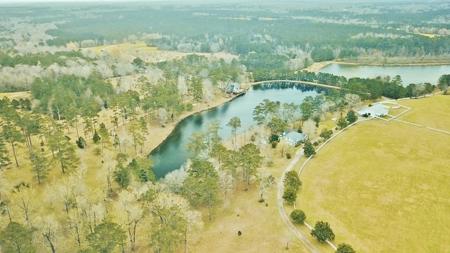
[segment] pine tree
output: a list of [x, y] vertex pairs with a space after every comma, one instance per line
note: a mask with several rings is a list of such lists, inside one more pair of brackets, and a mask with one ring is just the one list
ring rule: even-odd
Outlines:
[[0, 245], [2, 250], [6, 253], [18, 252], [27, 253], [32, 253], [36, 252], [36, 251], [33, 245], [33, 231], [27, 228], [21, 224], [14, 222], [10, 222], [6, 228], [0, 232]]
[[35, 175], [35, 177], [38, 182], [38, 184], [40, 184], [47, 178], [49, 169], [48, 166], [49, 165], [44, 153], [40, 152], [33, 152], [30, 154], [30, 158], [32, 165], [32, 170]]
[[24, 138], [21, 132], [11, 123], [8, 123], [3, 126], [3, 129], [2, 134], [6, 142], [7, 142], [11, 145], [11, 149], [12, 149], [15, 161], [17, 167], [19, 167], [19, 165], [16, 152], [16, 148], [15, 147], [16, 143], [24, 142]]
[[101, 139], [100, 135], [96, 132], [98, 131], [95, 131], [93, 137], [94, 138], [92, 138], [94, 143], [97, 144]]
[[75, 145], [71, 143], [68, 139], [64, 134], [61, 127], [55, 124], [49, 132], [48, 140], [49, 146], [52, 152], [53, 156], [58, 162], [60, 166], [62, 173], [64, 174], [67, 172], [72, 170], [78, 166], [79, 160], [76, 154], [75, 149]]
[[66, 140], [67, 141], [64, 141], [60, 144], [56, 158], [59, 162], [62, 173], [64, 174], [73, 170], [78, 167], [79, 163], [79, 159], [76, 154], [74, 145]]
[[4, 139], [0, 136], [0, 170], [3, 167], [7, 166], [10, 162], [6, 148], [4, 143]]

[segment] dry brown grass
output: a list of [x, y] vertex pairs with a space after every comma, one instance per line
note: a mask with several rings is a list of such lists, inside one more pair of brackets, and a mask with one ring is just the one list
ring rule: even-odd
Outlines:
[[[289, 252], [306, 252], [306, 250], [300, 241], [295, 238], [281, 219], [278, 212], [276, 200], [277, 196], [276, 185], [273, 185], [266, 195], [266, 202], [268, 206], [263, 203], [258, 202], [259, 196], [259, 192], [256, 184], [247, 191], [243, 191], [241, 186], [236, 190], [223, 207], [218, 208], [215, 220], [206, 226], [199, 239], [192, 247], [191, 252], [252, 252], [256, 253]], [[288, 164], [289, 160], [281, 156], [281, 145], [275, 150], [269, 149], [265, 152], [266, 156], [270, 156], [275, 166], [264, 168], [264, 170], [270, 173], [278, 180], [281, 175], [283, 168]], [[242, 231], [242, 236], [237, 235], [238, 231]]]
[[435, 128], [438, 128], [450, 131], [450, 95], [433, 95], [435, 96], [416, 99], [399, 101], [399, 103], [406, 106], [413, 107], [413, 109], [401, 117], [401, 119], [412, 122]]
[[[388, 122], [374, 120], [359, 124], [346, 131], [323, 149], [319, 153], [305, 168], [301, 176], [303, 186], [299, 197], [298, 206], [306, 212], [308, 222], [312, 224], [319, 220], [329, 221], [336, 235], [336, 243], [351, 243], [358, 252], [446, 252], [450, 250], [447, 236], [450, 232], [450, 207], [449, 203], [450, 189], [450, 156], [450, 135], [435, 132], [423, 127], [417, 127], [394, 121]], [[403, 101], [400, 103], [412, 107], [412, 110], [400, 118], [431, 126], [449, 129], [450, 97], [435, 96], [430, 98]]]

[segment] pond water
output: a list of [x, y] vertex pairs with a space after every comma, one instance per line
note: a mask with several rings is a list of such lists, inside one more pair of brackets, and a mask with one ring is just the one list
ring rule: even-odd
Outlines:
[[208, 125], [216, 121], [220, 124], [220, 128], [219, 133], [222, 138], [225, 139], [231, 136], [231, 129], [226, 125], [232, 117], [238, 116], [241, 121], [241, 127], [237, 132], [242, 132], [256, 125], [252, 117], [253, 109], [265, 99], [276, 101], [283, 103], [291, 103], [300, 104], [306, 96], [315, 96], [321, 92], [325, 92], [325, 89], [314, 88], [310, 86], [300, 85], [278, 84], [272, 84], [270, 85], [258, 85], [248, 90], [246, 94], [213, 109], [192, 115], [181, 121], [175, 128], [171, 134], [161, 145], [151, 152], [150, 157], [153, 161], [155, 174], [159, 178], [163, 177], [169, 172], [179, 168], [188, 158], [189, 154], [186, 147], [193, 133], [207, 130]]
[[[265, 99], [276, 101], [283, 103], [291, 103], [300, 104], [306, 96], [315, 96], [321, 92], [326, 92], [326, 89], [318, 88], [305, 85], [298, 85], [277, 83], [254, 86], [246, 94], [213, 109], [192, 115], [186, 118], [179, 123], [168, 137], [155, 149], [151, 153], [149, 158], [153, 160], [155, 173], [158, 178], [164, 177], [168, 172], [178, 169], [188, 159], [189, 155], [186, 147], [193, 133], [197, 132], [206, 131], [210, 124], [217, 121], [221, 127], [219, 131], [220, 136], [225, 139], [231, 136], [231, 129], [226, 125], [232, 117], [240, 117], [242, 127], [237, 132], [242, 132], [256, 125], [252, 117], [253, 109]], [[379, 76], [390, 76], [401, 75], [404, 84], [414, 83], [429, 82], [435, 84], [441, 75], [450, 73], [450, 65], [434, 66], [363, 66], [339, 64], [330, 64], [320, 71], [348, 77], [356, 77], [371, 78]]]
[[328, 65], [320, 70], [320, 72], [329, 73], [336, 75], [344, 76], [347, 78], [355, 77], [368, 78], [373, 78], [379, 76], [389, 76], [393, 77], [397, 75], [400, 75], [405, 86], [411, 83], [423, 83], [428, 82], [433, 84], [437, 83], [440, 76], [444, 74], [450, 74], [450, 65], [410, 66], [370, 66], [358, 65], [338, 64], [334, 63]]

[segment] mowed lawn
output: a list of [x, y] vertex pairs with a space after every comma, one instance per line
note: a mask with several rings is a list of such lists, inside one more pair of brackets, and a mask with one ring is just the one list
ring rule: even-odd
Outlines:
[[435, 128], [437, 128], [445, 130], [450, 131], [450, 95], [445, 96], [443, 95], [436, 95], [436, 96], [419, 99], [406, 100], [400, 101], [400, 104], [414, 108], [412, 110], [401, 117], [401, 119]]
[[[417, 127], [394, 121], [388, 122], [374, 120], [362, 123], [346, 131], [323, 149], [318, 154], [307, 166], [301, 175], [303, 183], [297, 204], [299, 208], [304, 210], [307, 216], [307, 222], [313, 224], [319, 220], [329, 221], [336, 235], [336, 243], [348, 242], [359, 252], [450, 252], [450, 135], [431, 131], [423, 127]], [[413, 108], [411, 112], [401, 118], [425, 125], [450, 130], [450, 97], [436, 96], [435, 97], [401, 102]]]

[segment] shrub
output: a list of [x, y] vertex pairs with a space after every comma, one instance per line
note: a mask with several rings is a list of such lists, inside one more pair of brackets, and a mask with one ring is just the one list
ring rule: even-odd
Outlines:
[[283, 199], [285, 200], [287, 204], [292, 205], [295, 203], [297, 196], [297, 191], [291, 187], [286, 187], [283, 194]]
[[273, 134], [269, 137], [269, 141], [270, 143], [279, 142], [280, 138], [279, 135]]
[[291, 188], [295, 190], [297, 192], [302, 183], [301, 182], [299, 178], [297, 173], [294, 171], [289, 171], [288, 173], [287, 171], [284, 181], [285, 188]]
[[291, 159], [292, 158], [290, 153], [286, 153], [286, 157], [287, 159]]
[[93, 142], [97, 144], [101, 139], [100, 135], [96, 132], [98, 131], [95, 131], [93, 137]]
[[271, 145], [271, 146], [274, 150], [277, 146], [278, 142], [272, 142]]
[[313, 230], [311, 231], [311, 235], [316, 238], [319, 242], [323, 243], [327, 241], [328, 240], [334, 240], [335, 236], [330, 226], [327, 222], [320, 221], [316, 223]]
[[346, 118], [346, 119], [349, 124], [351, 124], [357, 121], [358, 118], [356, 114], [353, 110], [351, 110], [347, 113]]
[[290, 217], [294, 224], [303, 224], [306, 218], [306, 217], [305, 213], [302, 210], [296, 209], [291, 212]]
[[83, 137], [79, 137], [77, 141], [76, 142], [77, 146], [81, 149], [84, 149], [86, 146], [86, 142]]
[[346, 119], [342, 117], [340, 118], [339, 118], [337, 122], [337, 127], [338, 125], [339, 129], [343, 129], [343, 128], [347, 127], [348, 123]]
[[320, 134], [320, 138], [321, 137], [326, 140], [330, 138], [331, 138], [331, 137], [333, 133], [333, 131], [331, 131], [333, 130], [323, 129]]
[[129, 186], [130, 182], [130, 176], [129, 171], [125, 168], [119, 168], [118, 170], [114, 172], [114, 179], [118, 184], [121, 188], [125, 188]]
[[190, 103], [189, 103], [185, 105], [185, 110], [188, 111], [192, 111], [193, 109], [193, 105]]
[[314, 146], [310, 143], [312, 142], [307, 141], [306, 143], [305, 141], [304, 149], [304, 153], [306, 157], [310, 157], [315, 154], [316, 154]]
[[336, 253], [355, 253], [355, 251], [350, 245], [343, 243], [344, 244], [339, 244], [337, 248]]

